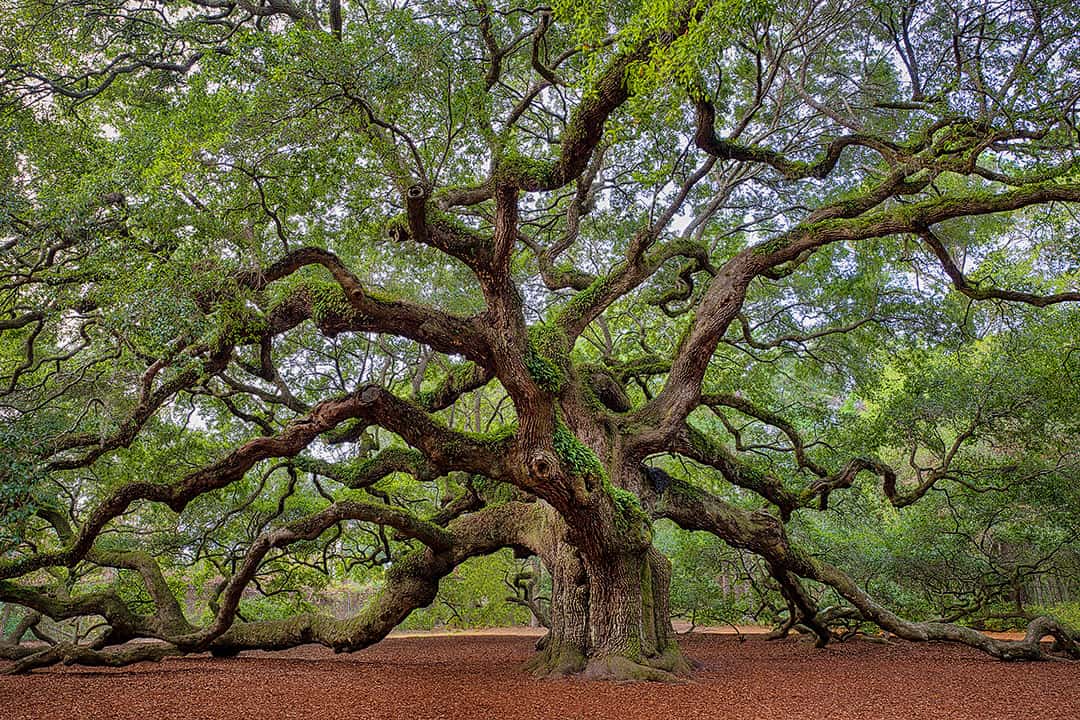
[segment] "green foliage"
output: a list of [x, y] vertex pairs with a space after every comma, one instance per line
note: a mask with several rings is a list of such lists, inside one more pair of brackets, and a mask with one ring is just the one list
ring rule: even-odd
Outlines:
[[558, 394], [563, 389], [564, 377], [562, 372], [556, 364], [530, 346], [526, 353], [524, 362], [532, 377], [542, 389], [553, 394]]
[[1073, 628], [1080, 627], [1080, 602], [1075, 602], [1060, 603], [1043, 607], [1035, 607], [1031, 610], [1038, 614], [1045, 614], [1053, 617]]
[[698, 532], [692, 533], [681, 531], [666, 522], [657, 526], [655, 543], [672, 561], [672, 575], [670, 600], [672, 613], [678, 617], [702, 625], [717, 625], [729, 623], [768, 622], [774, 618], [768, 616], [754, 615], [756, 597], [752, 582], [758, 581], [746, 572], [745, 559], [740, 557], [740, 552], [725, 545], [714, 536]]
[[[666, 387], [671, 359], [692, 333], [723, 325], [725, 262], [750, 247], [753, 263], [811, 231], [852, 238], [888, 217], [896, 228], [921, 209], [995, 197], [1007, 187], [1046, 191], [1079, 178], [1074, 126], [1078, 26], [1072, 4], [915, 4], [908, 39], [929, 74], [918, 88], [888, 28], [909, 6], [888, 0], [847, 7], [752, 0], [646, 0], [552, 5], [348, 4], [341, 38], [283, 14], [207, 21], [221, 9], [178, 4], [159, 14], [88, 0], [68, 4], [16, 2], [0, 32], [0, 335], [0, 549], [6, 562], [59, 548], [64, 540], [34, 511], [58, 508], [79, 526], [100, 502], [130, 484], [172, 485], [243, 447], [274, 445], [273, 435], [296, 431], [318, 404], [374, 382], [424, 405], [442, 388], [472, 380], [475, 365], [418, 341], [438, 329], [434, 311], [480, 325], [497, 307], [491, 288], [504, 286], [508, 320], [529, 328], [522, 361], [539, 387], [568, 409], [581, 398], [612, 433], [633, 431], [654, 418], [605, 412], [592, 390], [571, 387], [592, 367], [610, 370], [642, 409]], [[832, 243], [750, 282], [738, 319], [689, 363], [709, 361], [704, 386], [779, 413], [805, 441], [805, 457], [831, 474], [855, 456], [874, 457], [897, 468], [900, 497], [937, 478], [917, 503], [898, 510], [883, 497], [881, 478], [865, 472], [830, 496], [828, 512], [798, 509], [787, 530], [801, 547], [846, 569], [879, 600], [918, 618], [1042, 606], [1076, 622], [1080, 368], [1080, 313], [1066, 305], [1029, 310], [959, 294], [915, 235], [895, 234]], [[382, 502], [426, 519], [473, 495], [491, 506], [521, 497], [527, 490], [457, 470], [432, 478], [418, 451], [368, 487], [354, 487], [382, 450], [405, 450], [401, 435], [354, 418], [313, 440], [297, 461], [275, 456], [185, 503], [134, 502], [109, 523], [98, 548], [151, 552], [193, 619], [207, 620], [214, 593], [259, 536], [343, 498]], [[240, 608], [245, 619], [272, 619], [327, 605], [343, 586], [369, 593], [418, 562], [420, 544], [368, 523], [348, 522], [268, 555]], [[1031, 293], [1074, 292], [1080, 279], [1080, 225], [1065, 203], [932, 223], [975, 289], [998, 286]], [[797, 496], [819, 480], [783, 430], [737, 410], [698, 408], [688, 418], [734, 473], [661, 457], [664, 468], [741, 509], [774, 511], [754, 489], [775, 480]], [[655, 540], [674, 560], [673, 608], [702, 622], [740, 621], [761, 608], [767, 620], [781, 604], [760, 568], [715, 540], [665, 529]], [[430, 188], [429, 227], [474, 240], [487, 258], [498, 220], [490, 183], [544, 186], [579, 160], [588, 164], [580, 179], [552, 192], [518, 193], [507, 277], [491, 277], [427, 245], [387, 237], [406, 222], [404, 195], [414, 182]], [[413, 627], [523, 622], [524, 610], [503, 600], [513, 561], [503, 553], [469, 562], [444, 581], [437, 604], [409, 619]], [[340, 332], [336, 320], [365, 321], [322, 266], [305, 267], [260, 287], [265, 269], [305, 245], [333, 252], [360, 281], [367, 300], [407, 313], [374, 332]], [[434, 420], [495, 451], [517, 432], [516, 408], [497, 379], [436, 412]], [[610, 497], [620, 532], [646, 532], [651, 523], [637, 496], [610, 483], [603, 460], [560, 421], [551, 440], [564, 469]], [[29, 575], [29, 583], [63, 582], [63, 592], [110, 589], [140, 611], [152, 609], [138, 574], [81, 563]], [[695, 100], [715, 107], [715, 134], [761, 157], [784, 153], [783, 169], [728, 159], [711, 164], [696, 143]], [[828, 156], [830, 142], [855, 131], [876, 141], [845, 147], [828, 177], [792, 181]], [[940, 50], [967, 41], [952, 32], [958, 26], [979, 28], [980, 51], [953, 68]], [[557, 154], [587, 136], [601, 139], [590, 158]], [[183, 73], [159, 70], [161, 57], [179, 61], [198, 50], [200, 59]], [[894, 175], [910, 182], [885, 201], [872, 195]], [[601, 118], [586, 112], [625, 91], [631, 96]], [[579, 339], [565, 331], [602, 309]], [[475, 195], [459, 206], [447, 201], [462, 189]], [[1019, 61], [1024, 48], [1039, 47], [1036, 61]], [[814, 586], [822, 605], [839, 599]], [[641, 282], [622, 294], [626, 272]]]
[[615, 522], [618, 529], [623, 532], [632, 534], [643, 533], [648, 537], [652, 521], [650, 515], [644, 510], [638, 497], [634, 493], [615, 486], [605, 481], [604, 488], [614, 503], [615, 509]]
[[566, 381], [567, 350], [565, 334], [555, 324], [543, 323], [529, 328], [529, 344], [524, 358], [524, 362], [532, 377], [543, 390], [556, 395], [562, 391]]
[[23, 540], [23, 527], [41, 501], [41, 483], [45, 476], [39, 468], [41, 451], [39, 439], [35, 437], [34, 429], [25, 427], [25, 424], [0, 427], [0, 549], [12, 547]]
[[557, 425], [552, 438], [555, 451], [561, 461], [570, 471], [573, 475], [595, 481], [605, 481], [607, 477], [606, 469], [593, 450], [580, 441], [570, 429], [560, 422]]
[[502, 627], [527, 624], [530, 617], [529, 611], [521, 605], [506, 601], [514, 593], [507, 584], [509, 578], [519, 571], [519, 564], [508, 549], [491, 555], [468, 560], [441, 581], [438, 595], [431, 606], [413, 612], [399, 627], [403, 630], [427, 630], [444, 627], [461, 628]]

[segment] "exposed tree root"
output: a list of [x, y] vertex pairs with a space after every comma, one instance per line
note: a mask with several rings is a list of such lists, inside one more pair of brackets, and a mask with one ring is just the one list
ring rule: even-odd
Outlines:
[[[608, 655], [591, 658], [582, 672], [582, 677], [591, 680], [597, 680], [631, 682], [638, 681], [665, 682], [681, 682], [691, 673], [689, 665], [674, 667], [667, 669], [652, 664], [640, 663], [621, 655]], [[658, 665], [663, 665], [662, 660]]]
[[582, 651], [566, 643], [549, 643], [522, 666], [525, 670], [539, 678], [559, 678], [578, 673], [584, 670], [586, 665], [586, 657]]
[[637, 661], [620, 654], [607, 654], [591, 657], [579, 648], [564, 642], [548, 641], [543, 649], [525, 663], [524, 669], [539, 678], [557, 678], [580, 674], [583, 678], [624, 681], [648, 681], [675, 682], [687, 677], [692, 673], [694, 666], [682, 653], [676, 642], [672, 642], [655, 655]]

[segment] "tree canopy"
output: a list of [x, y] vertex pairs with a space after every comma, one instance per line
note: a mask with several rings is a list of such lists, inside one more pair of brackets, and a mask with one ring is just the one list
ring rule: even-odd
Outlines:
[[[539, 674], [664, 680], [691, 671], [671, 631], [671, 564], [654, 541], [657, 520], [709, 534], [756, 561], [783, 605], [781, 633], [799, 625], [827, 644], [839, 617], [873, 624], [906, 639], [962, 642], [1004, 659], [1042, 659], [1048, 635], [1057, 651], [1080, 657], [1077, 633], [1053, 616], [1032, 617], [1025, 641], [998, 641], [957, 622], [1078, 548], [1080, 338], [1080, 17], [1068, 0], [809, 2], [650, 0], [611, 3], [367, 2], [312, 0], [5, 0], [0, 77], [0, 547], [0, 601], [27, 609], [5, 649], [17, 672], [54, 663], [118, 664], [204, 650], [223, 655], [316, 642], [344, 651], [367, 647], [435, 598], [440, 582], [466, 560], [506, 550], [537, 565], [509, 583], [550, 629], [530, 667]], [[900, 586], [869, 587], [867, 564], [886, 580], [905, 552], [931, 554], [941, 573], [925, 577], [937, 615], [907, 620], [885, 601], [903, 602]], [[377, 580], [362, 609], [335, 617], [304, 592], [360, 577]], [[18, 642], [39, 617], [97, 623], [92, 633], [44, 646]], [[545, 604], [535, 594], [540, 566], [551, 582]]]

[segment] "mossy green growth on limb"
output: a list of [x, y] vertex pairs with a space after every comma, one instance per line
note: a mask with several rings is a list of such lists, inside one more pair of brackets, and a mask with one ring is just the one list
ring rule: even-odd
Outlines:
[[455, 431], [460, 435], [476, 443], [489, 446], [494, 449], [499, 447], [514, 438], [518, 431], [518, 427], [517, 423], [509, 423], [486, 432]]
[[602, 483], [607, 483], [607, 473], [602, 463], [593, 450], [580, 441], [569, 428], [560, 422], [556, 426], [553, 436], [553, 446], [560, 460], [570, 471], [574, 476], [598, 481]]
[[600, 299], [610, 292], [615, 278], [623, 271], [624, 266], [620, 263], [608, 274], [593, 280], [590, 285], [576, 294], [558, 313], [558, 321], [560, 325], [578, 325], [586, 315], [594, 311]]
[[312, 303], [312, 319], [316, 324], [320, 324], [330, 319], [337, 318], [348, 318], [354, 313], [354, 309], [345, 294], [340, 285], [335, 282], [309, 282], [306, 287], [310, 295]]
[[651, 519], [642, 506], [639, 499], [634, 493], [618, 487], [607, 481], [604, 485], [605, 490], [612, 500], [616, 509], [616, 515], [615, 519], [617, 526], [624, 532], [637, 531], [647, 531], [651, 526]]
[[217, 313], [218, 324], [211, 331], [208, 341], [211, 346], [217, 348], [229, 345], [240, 345], [257, 343], [268, 330], [267, 320], [257, 308], [240, 297], [220, 304]]
[[547, 187], [554, 172], [555, 164], [549, 161], [535, 159], [527, 156], [514, 149], [508, 149], [503, 152], [496, 171], [496, 177], [498, 181], [510, 182], [526, 189], [537, 189]]
[[524, 357], [524, 362], [531, 376], [542, 389], [553, 394], [559, 394], [564, 389], [567, 375], [567, 347], [568, 341], [564, 332], [554, 324], [543, 323], [529, 328], [529, 344]]
[[350, 321], [355, 319], [356, 311], [338, 282], [308, 275], [307, 277], [292, 277], [273, 285], [267, 312], [272, 313], [280, 306], [299, 297], [306, 297], [310, 303], [312, 320], [318, 325], [330, 320], [341, 320]]
[[781, 235], [761, 243], [755, 246], [753, 250], [754, 254], [761, 256], [767, 256], [784, 249], [790, 244], [791, 238], [786, 235]]
[[564, 375], [557, 365], [531, 347], [527, 350], [524, 360], [526, 366], [531, 376], [542, 389], [555, 395], [561, 392], [565, 383]]

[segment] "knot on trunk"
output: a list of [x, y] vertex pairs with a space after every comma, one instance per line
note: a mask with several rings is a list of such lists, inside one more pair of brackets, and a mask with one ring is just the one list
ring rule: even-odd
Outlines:
[[560, 467], [558, 458], [551, 452], [544, 450], [537, 450], [529, 457], [528, 464], [528, 468], [531, 475], [542, 480], [547, 480], [552, 478]]

